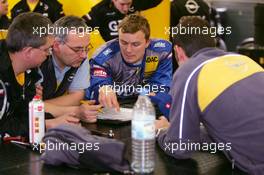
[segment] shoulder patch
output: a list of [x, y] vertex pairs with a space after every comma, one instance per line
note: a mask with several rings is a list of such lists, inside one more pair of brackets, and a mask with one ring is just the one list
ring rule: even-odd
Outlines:
[[172, 48], [172, 44], [169, 41], [161, 39], [154, 39], [153, 41], [152, 39], [149, 47], [150, 51], [151, 50], [158, 52], [171, 52]]
[[119, 48], [118, 40], [114, 39], [115, 40], [112, 40], [106, 43], [98, 49], [97, 49], [95, 53], [92, 57], [97, 63], [101, 65], [106, 61], [109, 59], [111, 59], [114, 55], [120, 51], [120, 46]]
[[108, 55], [113, 51], [109, 48], [108, 48], [104, 51], [103, 50], [103, 54], [106, 56]]
[[164, 42], [158, 42], [156, 43], [155, 43], [153, 47], [156, 48], [156, 47], [160, 47], [165, 48], [166, 46]]
[[92, 68], [92, 75], [96, 77], [100, 77], [105, 78], [107, 77], [107, 73], [104, 68], [98, 66], [94, 66], [94, 68]]

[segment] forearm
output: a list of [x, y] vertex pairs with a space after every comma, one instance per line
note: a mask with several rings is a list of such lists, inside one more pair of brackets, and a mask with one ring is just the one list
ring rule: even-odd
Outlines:
[[177, 159], [187, 159], [191, 157], [190, 152], [191, 154], [191, 151], [187, 149], [184, 149], [188, 143], [189, 142], [185, 142], [179, 139], [170, 138], [170, 136], [168, 136], [167, 131], [161, 131], [161, 132], [158, 137], [157, 140], [160, 147], [165, 153]]
[[[180, 118], [170, 118], [171, 120], [169, 127], [165, 126], [166, 130], [163, 130], [159, 133], [157, 138], [159, 145], [166, 153], [167, 154], [178, 159], [186, 159], [191, 157], [191, 152], [202, 150], [201, 146], [202, 146], [201, 142], [199, 126], [199, 121], [197, 126], [197, 121], [192, 121], [188, 122], [188, 121], [193, 119], [185, 119], [185, 124], [183, 128], [185, 129], [181, 130], [181, 125], [179, 125], [180, 121], [179, 122]], [[164, 122], [160, 122], [166, 119], [160, 119], [160, 121], [156, 124], [156, 129], [157, 128], [163, 127]], [[159, 127], [157, 124], [163, 124]]]
[[65, 114], [72, 113], [73, 113], [77, 114], [78, 112], [78, 110], [79, 106], [61, 106], [55, 105], [51, 103], [45, 102], [45, 112], [47, 112], [51, 114], [55, 117], [61, 116]]
[[52, 128], [52, 124], [53, 120], [51, 119], [46, 119], [45, 122], [45, 128], [47, 129]]
[[84, 92], [83, 90], [79, 90], [81, 91], [74, 92], [61, 96], [59, 96], [59, 97], [47, 100], [45, 100], [45, 102], [56, 105], [63, 106], [74, 106], [79, 105], [81, 100], [84, 99]]

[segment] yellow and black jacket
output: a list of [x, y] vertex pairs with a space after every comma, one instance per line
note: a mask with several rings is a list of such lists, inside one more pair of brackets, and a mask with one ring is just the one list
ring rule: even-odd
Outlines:
[[[264, 141], [263, 137], [264, 133], [264, 71], [261, 67], [248, 57], [241, 55], [229, 53], [213, 48], [204, 48], [198, 52], [177, 70], [174, 76], [170, 94], [172, 95], [171, 111], [169, 115], [171, 126], [167, 131], [161, 133], [158, 138], [159, 143], [162, 149], [168, 154], [177, 158], [189, 158], [192, 151], [204, 149], [199, 145], [195, 148], [191, 147], [190, 145], [210, 143], [209, 140], [203, 140], [200, 136], [200, 122], [204, 125], [212, 142], [222, 146], [219, 150], [223, 151], [229, 160], [233, 162], [236, 166], [250, 174], [262, 174], [264, 171]], [[174, 146], [178, 144], [184, 144], [190, 146], [185, 149], [170, 149], [169, 145]]]
[[0, 30], [4, 29], [8, 29], [9, 25], [10, 25], [10, 21], [7, 16], [0, 16]]
[[[17, 82], [16, 77], [13, 70], [10, 58], [8, 54], [5, 42], [2, 40], [0, 43], [0, 78], [4, 83], [6, 87], [7, 91], [7, 107], [0, 122], [0, 134], [3, 135], [7, 133], [12, 136], [21, 136], [28, 137], [28, 104], [31, 100], [35, 94], [35, 84], [41, 77], [33, 70], [29, 72], [25, 72], [25, 82], [23, 86], [22, 86]], [[0, 99], [0, 105], [2, 102]]]
[[[64, 16], [63, 10], [62, 8], [62, 4], [61, 4], [56, 0], [39, 0], [39, 1], [34, 10], [33, 11], [41, 14], [46, 17], [47, 17], [53, 22]], [[26, 0], [20, 0], [11, 10], [11, 18], [13, 19], [18, 15], [25, 12], [30, 12], [30, 8], [28, 5]]]
[[[87, 25], [93, 28], [98, 27], [100, 27], [98, 29], [102, 37], [105, 41], [109, 41], [110, 40], [118, 37], [118, 25], [120, 22], [126, 15], [121, 13], [118, 9], [117, 10], [111, 0], [103, 0], [90, 9], [92, 10], [82, 17], [86, 21]], [[163, 1], [161, 0], [133, 0], [130, 8], [128, 14], [134, 13], [140, 11], [146, 10], [150, 8], [152, 8], [158, 5]]]

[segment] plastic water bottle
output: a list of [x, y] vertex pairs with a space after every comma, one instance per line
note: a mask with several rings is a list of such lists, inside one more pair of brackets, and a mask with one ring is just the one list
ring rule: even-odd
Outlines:
[[45, 120], [44, 107], [44, 103], [41, 99], [37, 94], [29, 104], [29, 131], [30, 143], [34, 144], [35, 143], [39, 144], [41, 141], [45, 133]]
[[155, 111], [153, 106], [149, 98], [150, 97], [148, 97], [144, 95], [140, 95], [135, 105], [133, 110], [132, 129], [132, 161], [131, 166], [133, 170], [137, 173], [149, 173], [153, 171], [154, 170], [155, 162]]

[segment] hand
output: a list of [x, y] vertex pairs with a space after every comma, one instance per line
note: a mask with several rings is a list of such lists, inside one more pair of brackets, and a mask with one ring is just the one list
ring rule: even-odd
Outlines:
[[100, 105], [101, 103], [104, 107], [109, 108], [116, 108], [117, 111], [120, 111], [120, 107], [118, 102], [117, 99], [116, 93], [114, 91], [110, 86], [105, 85], [103, 86], [99, 89], [99, 99]]
[[89, 123], [95, 123], [97, 120], [97, 116], [100, 108], [101, 110], [102, 106], [103, 105], [95, 105], [94, 106], [95, 102], [94, 100], [89, 100], [91, 101], [85, 101], [85, 103], [81, 104], [79, 108], [79, 116], [82, 121]]
[[156, 130], [162, 128], [169, 128], [170, 124], [167, 119], [166, 117], [162, 116], [160, 116], [158, 120], [155, 121], [155, 128]]
[[147, 95], [150, 96], [156, 96], [156, 93], [152, 92], [151, 92]]
[[40, 84], [36, 84], [38, 85], [35, 85], [36, 91], [36, 95], [40, 96], [42, 100], [43, 92], [43, 88]]
[[80, 123], [80, 119], [77, 118], [75, 114], [71, 113], [70, 114], [66, 114], [55, 118], [54, 119], [50, 119], [46, 120], [46, 127], [47, 129], [55, 127], [61, 124], [72, 124], [79, 125]]

